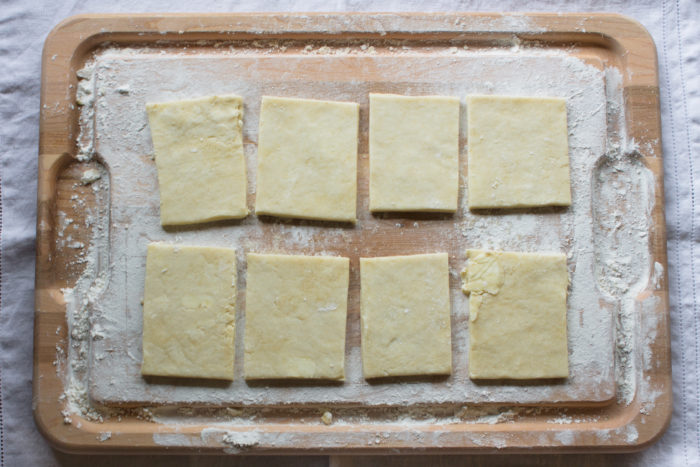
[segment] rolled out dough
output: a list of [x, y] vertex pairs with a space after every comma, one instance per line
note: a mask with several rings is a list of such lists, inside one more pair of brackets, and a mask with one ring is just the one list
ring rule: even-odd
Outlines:
[[444, 374], [451, 374], [451, 330], [448, 256], [444, 253], [418, 255], [371, 258], [361, 258], [361, 341], [364, 376], [370, 378], [393, 376]]
[[458, 163], [459, 147], [459, 123], [460, 103], [458, 98], [437, 96], [407, 96], [370, 94], [370, 128], [369, 133], [370, 171], [370, 211], [436, 211], [453, 212], [457, 210], [459, 169]]
[[468, 266], [462, 274], [464, 279], [463, 291], [469, 295], [469, 376], [474, 379], [502, 379], [564, 378], [568, 376], [567, 317], [567, 298], [568, 276], [566, 256], [562, 254], [518, 253], [493, 251], [467, 250]]
[[143, 311], [143, 354], [142, 375], [207, 378], [232, 380], [234, 368], [234, 340], [236, 285], [236, 253], [235, 249], [206, 247], [170, 245], [161, 243], [150, 243], [147, 250], [146, 275]]
[[569, 171], [566, 100], [557, 98], [492, 96], [467, 96], [468, 127], [468, 204], [471, 209], [484, 208], [508, 208], [552, 205], [567, 206], [571, 204], [571, 195]]
[[349, 277], [349, 258], [312, 256], [294, 256], [250, 253], [247, 257], [247, 275], [244, 342], [245, 346], [244, 370], [246, 379], [270, 379], [295, 378], [344, 380], [345, 338]]
[[244, 218], [248, 213], [246, 205], [247, 182], [242, 140], [242, 126], [243, 104], [241, 97], [229, 95], [160, 103], [146, 104], [154, 149], [159, 184], [161, 219], [162, 225], [190, 224], [230, 218]]
[[258, 214], [310, 219], [356, 222], [357, 164], [357, 145], [359, 118], [359, 105], [355, 103], [321, 101], [263, 96], [262, 101], [259, 131], [257, 188], [255, 207]]

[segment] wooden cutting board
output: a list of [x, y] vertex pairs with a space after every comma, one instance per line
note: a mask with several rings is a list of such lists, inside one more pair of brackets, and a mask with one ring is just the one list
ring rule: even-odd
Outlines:
[[[82, 452], [99, 451], [309, 452], [465, 452], [501, 449], [534, 451], [631, 450], [643, 448], [659, 436], [670, 418], [671, 398], [663, 184], [656, 62], [653, 42], [639, 24], [615, 15], [360, 14], [258, 15], [189, 15], [81, 16], [64, 21], [48, 37], [43, 57], [35, 339], [35, 416], [42, 431], [58, 448]], [[171, 380], [144, 381], [140, 376], [140, 303], [146, 242], [155, 240], [236, 246], [244, 276], [245, 251], [343, 255], [352, 258], [347, 350], [348, 379], [344, 385], [246, 384], [240, 371], [245, 283], [239, 283], [236, 381], [230, 385]], [[249, 168], [249, 206], [253, 207], [259, 96], [266, 94], [360, 102], [358, 225], [256, 219], [171, 230], [160, 230], [154, 167], [143, 105], [146, 101], [226, 92], [242, 95], [246, 102], [244, 136]], [[563, 95], [568, 102], [574, 205], [571, 209], [470, 213], [466, 207], [467, 187], [461, 181], [460, 210], [454, 215], [371, 215], [367, 209], [367, 97], [370, 92], [464, 95], [470, 93]], [[490, 247], [520, 250], [567, 252], [572, 276], [569, 311], [571, 377], [565, 381], [477, 384], [467, 378], [466, 346], [468, 335], [466, 299], [459, 290], [465, 247]], [[448, 379], [400, 380], [370, 385], [362, 379], [359, 363], [359, 257], [427, 252], [446, 251], [450, 254], [454, 374]], [[460, 146], [462, 179], [466, 174], [466, 136], [463, 117]], [[326, 410], [335, 417], [329, 426], [319, 419]]]

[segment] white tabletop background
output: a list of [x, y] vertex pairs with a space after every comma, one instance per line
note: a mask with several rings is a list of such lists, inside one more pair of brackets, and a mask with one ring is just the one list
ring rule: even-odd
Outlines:
[[[278, 1], [244, 0], [237, 1], [177, 0], [3, 0], [0, 4], [0, 158], [1, 220], [0, 281], [0, 466], [87, 465], [129, 465], [142, 466], [179, 465], [452, 465], [638, 465], [661, 466], [700, 465], [700, 312], [698, 308], [700, 269], [700, 198], [700, 64], [700, 4], [699, 0], [630, 1], [621, 0], [527, 1], [462, 1], [320, 0]], [[242, 12], [247, 11], [546, 11], [550, 12], [603, 11], [625, 14], [641, 22], [655, 38], [659, 60], [671, 309], [674, 408], [671, 425], [661, 440], [644, 452], [631, 455], [515, 456], [444, 456], [433, 458], [406, 456], [347, 458], [263, 457], [238, 459], [216, 456], [153, 457], [149, 456], [74, 456], [53, 451], [36, 429], [32, 415], [32, 349], [37, 163], [41, 48], [48, 33], [59, 21], [74, 14], [120, 12]]]

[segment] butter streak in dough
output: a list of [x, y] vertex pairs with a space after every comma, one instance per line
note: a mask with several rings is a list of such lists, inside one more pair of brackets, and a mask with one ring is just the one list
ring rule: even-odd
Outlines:
[[469, 376], [475, 379], [500, 379], [564, 378], [568, 376], [567, 315], [567, 299], [568, 273], [565, 254], [520, 253], [473, 250], [468, 250], [468, 265], [463, 274], [464, 281], [463, 291], [469, 295]]
[[451, 334], [448, 255], [443, 253], [421, 255], [367, 258], [361, 258], [361, 341], [364, 376], [368, 378], [411, 375], [450, 374], [452, 369], [451, 348]]
[[246, 379], [267, 379], [296, 378], [344, 380], [345, 337], [349, 276], [349, 259], [340, 257], [296, 256], [250, 253], [247, 257], [245, 328], [244, 336], [245, 352], [244, 366]]
[[552, 205], [567, 206], [571, 204], [567, 127], [566, 103], [564, 99], [553, 98], [494, 96], [467, 96], [468, 125], [468, 203], [470, 208], [508, 208]]
[[229, 95], [160, 103], [146, 104], [154, 149], [159, 182], [161, 221], [162, 225], [180, 225], [234, 218], [244, 218], [248, 213], [246, 205], [247, 182], [242, 140], [242, 126], [243, 104], [241, 97]]
[[232, 380], [234, 368], [234, 340], [236, 285], [236, 253], [234, 249], [224, 248], [170, 245], [161, 243], [150, 243], [147, 251], [146, 274], [143, 313], [143, 356], [142, 375], [210, 378]]
[[370, 162], [370, 211], [404, 211], [453, 212], [457, 210], [459, 178], [459, 122], [460, 104], [458, 98], [438, 96], [407, 96], [370, 94], [370, 130], [369, 140]]
[[356, 222], [357, 164], [357, 145], [359, 118], [359, 105], [355, 103], [272, 97], [264, 96], [262, 100], [259, 131], [257, 188], [255, 208], [257, 214], [309, 219]]

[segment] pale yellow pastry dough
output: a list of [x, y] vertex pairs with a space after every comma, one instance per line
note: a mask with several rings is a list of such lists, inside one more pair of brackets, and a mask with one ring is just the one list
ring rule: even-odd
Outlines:
[[224, 248], [170, 245], [162, 243], [150, 243], [147, 251], [146, 274], [143, 313], [143, 354], [142, 375], [210, 378], [232, 380], [234, 368], [234, 339], [236, 284], [236, 253], [234, 249]]
[[452, 366], [451, 351], [451, 334], [448, 255], [444, 253], [419, 255], [369, 258], [361, 258], [361, 341], [364, 378], [413, 375], [450, 374]]
[[567, 326], [567, 300], [568, 272], [565, 254], [519, 253], [492, 251], [468, 250], [468, 265], [463, 274], [464, 281], [463, 291], [469, 295], [469, 376], [475, 379], [511, 379], [564, 378], [568, 376]]
[[470, 208], [509, 208], [551, 205], [566, 206], [571, 204], [567, 131], [567, 117], [565, 99], [553, 98], [492, 96], [467, 96], [468, 125], [468, 203]]
[[245, 348], [244, 370], [246, 379], [267, 379], [296, 378], [344, 380], [345, 337], [349, 276], [349, 258], [333, 257], [294, 256], [250, 253], [247, 257], [245, 324], [244, 340]]
[[257, 214], [297, 218], [356, 222], [357, 164], [357, 145], [359, 118], [359, 105], [355, 103], [272, 97], [264, 96], [262, 100], [259, 131], [257, 188], [255, 207]]
[[242, 125], [243, 105], [241, 97], [228, 95], [161, 103], [146, 104], [154, 149], [159, 183], [161, 223], [165, 225], [189, 224], [231, 218], [244, 218], [248, 213], [246, 205], [247, 182], [242, 140]]
[[370, 211], [436, 211], [453, 212], [457, 210], [459, 169], [458, 165], [459, 145], [459, 122], [460, 104], [458, 98], [437, 96], [407, 96], [370, 94], [370, 118], [369, 141], [370, 163]]

